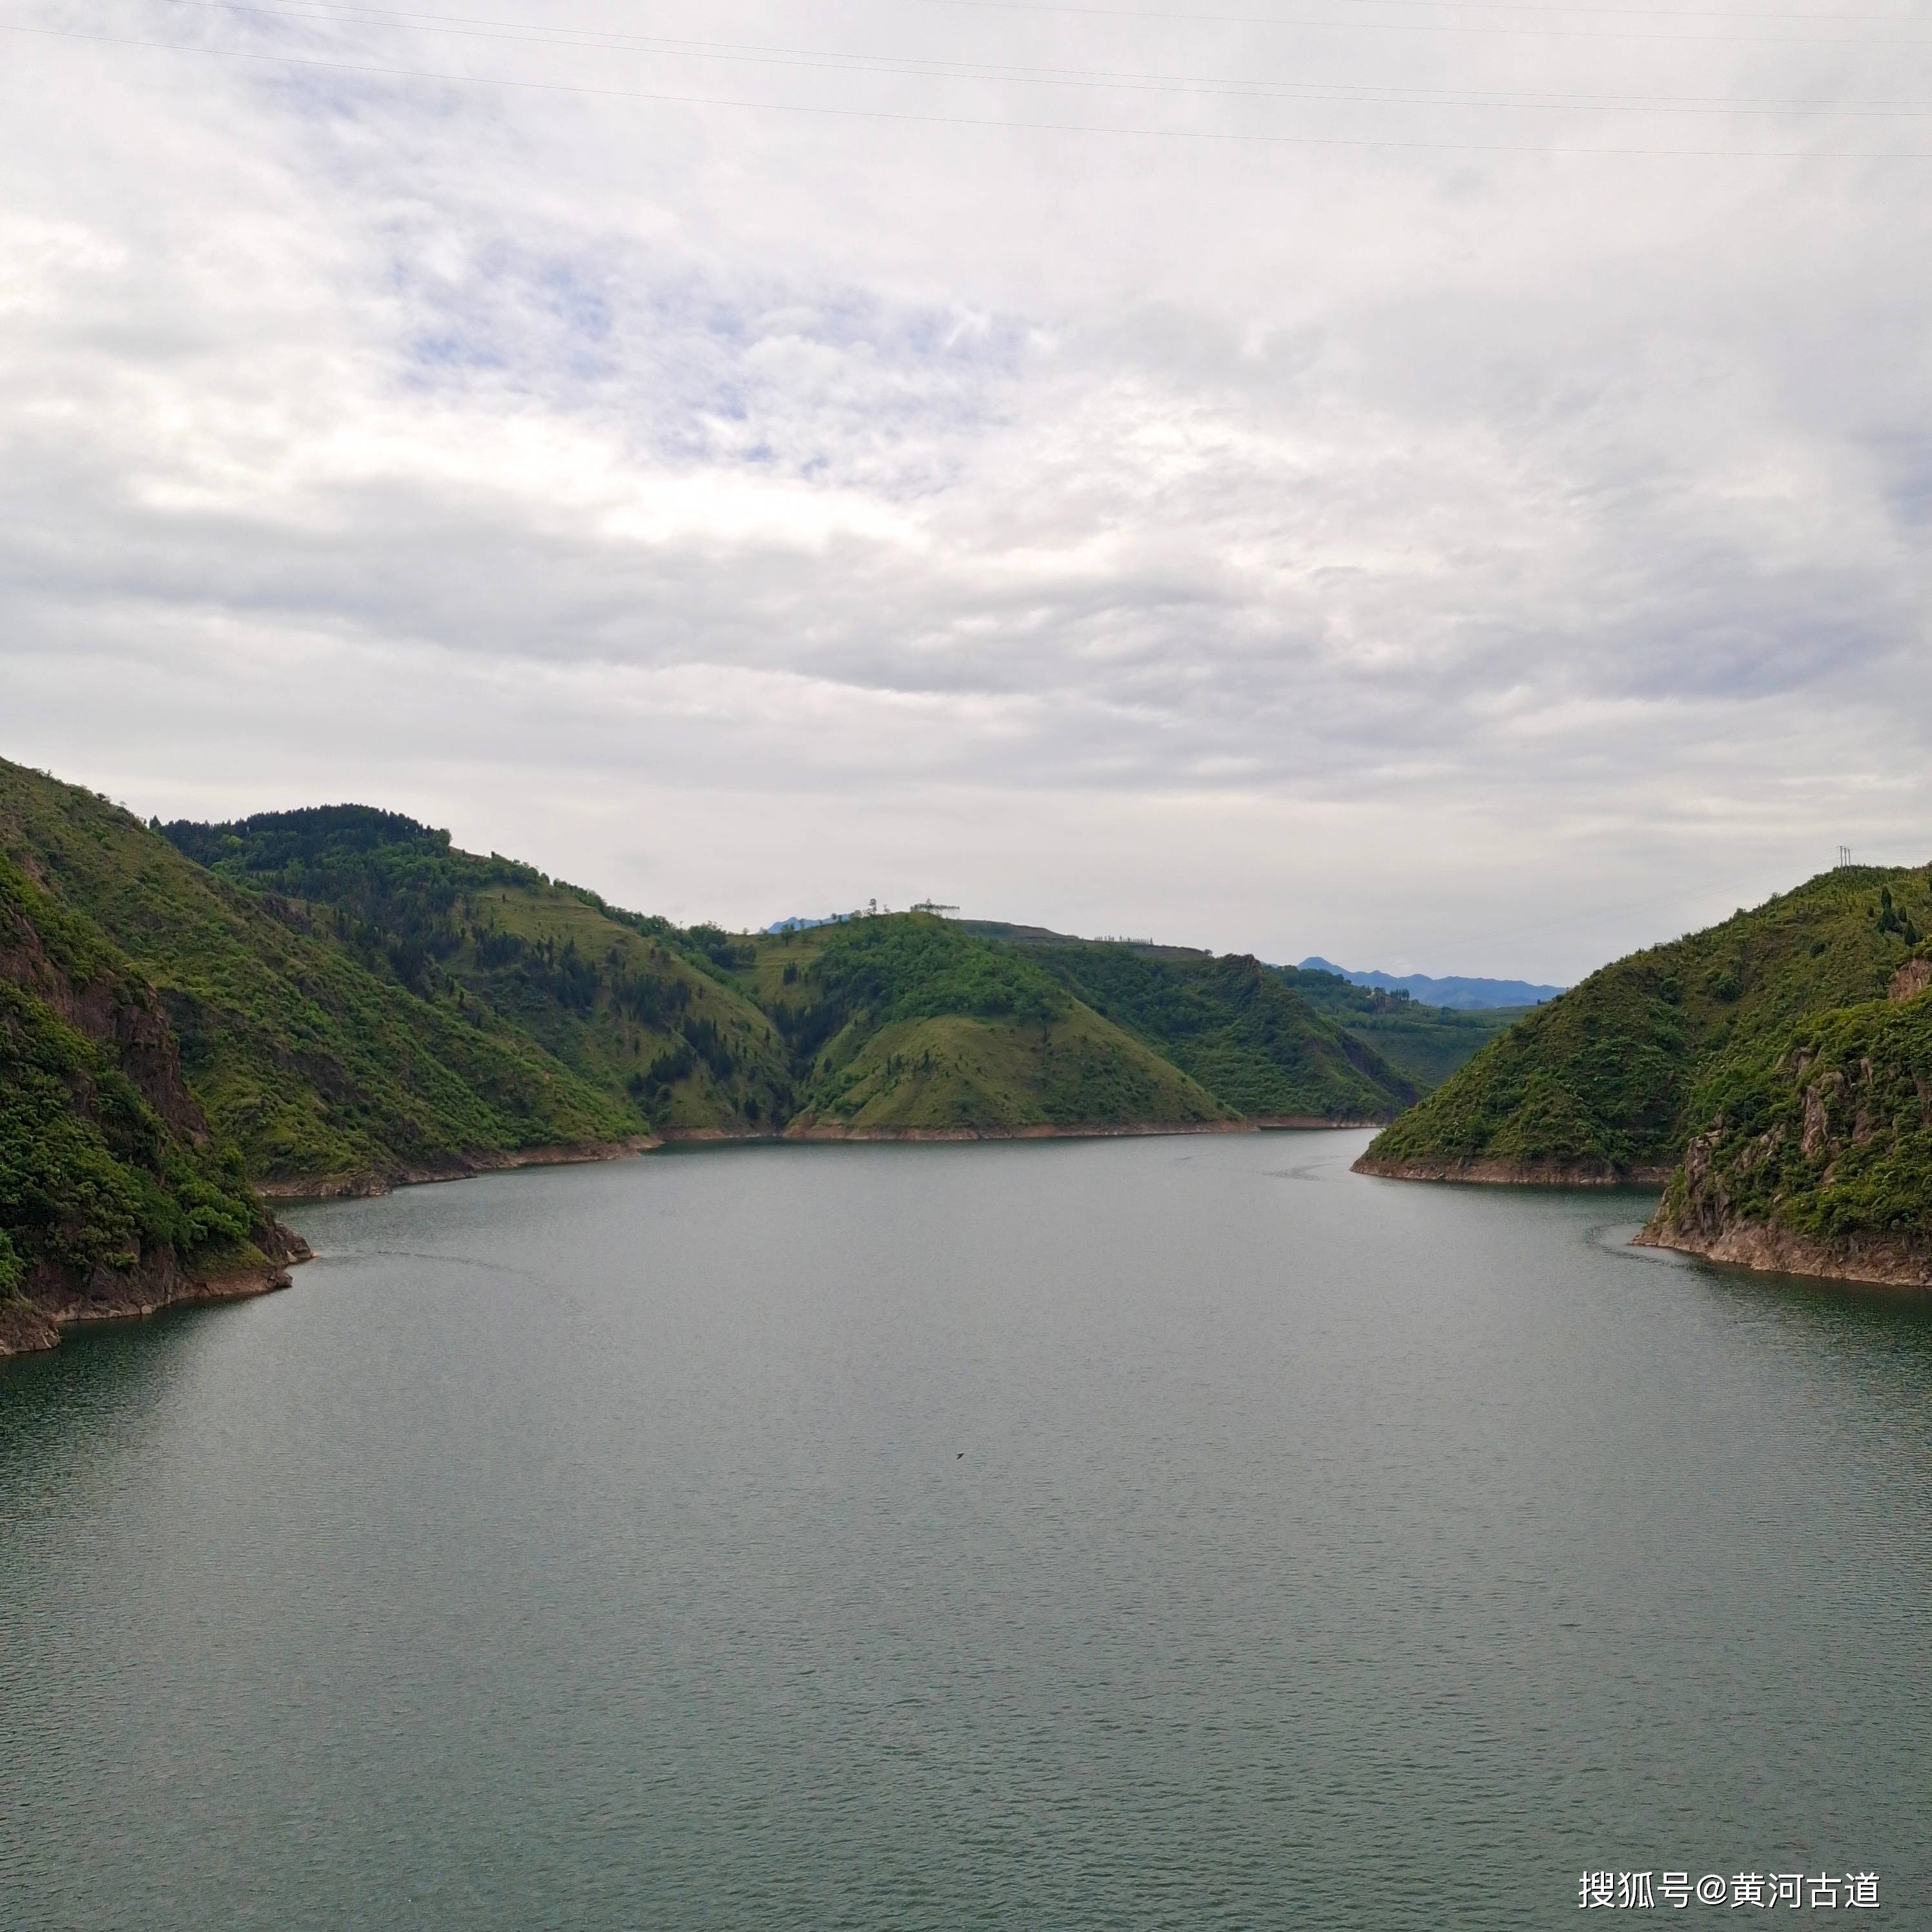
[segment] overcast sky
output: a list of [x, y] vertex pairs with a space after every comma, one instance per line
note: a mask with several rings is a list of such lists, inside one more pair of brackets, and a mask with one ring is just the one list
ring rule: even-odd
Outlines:
[[991, 916], [1369, 967], [1568, 979], [1818, 871], [1843, 842], [1886, 862], [1932, 860], [1932, 4], [1468, 4], [1468, 0], [1104, 0], [1067, 7], [938, 0], [429, 0], [430, 11], [177, 0], [10, 0], [0, 76], [0, 752], [168, 818], [355, 799], [406, 810], [644, 909], [736, 925], [930, 894]]

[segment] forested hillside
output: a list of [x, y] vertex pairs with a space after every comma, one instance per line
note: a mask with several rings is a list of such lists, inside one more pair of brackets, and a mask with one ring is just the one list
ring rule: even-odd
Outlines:
[[393, 982], [432, 1006], [451, 1006], [484, 1027], [514, 1030], [596, 1092], [610, 1131], [768, 1131], [790, 1112], [789, 1057], [770, 1023], [730, 978], [736, 944], [710, 927], [686, 933], [664, 920], [620, 911], [589, 891], [554, 881], [531, 866], [494, 854], [483, 858], [453, 847], [448, 834], [394, 814], [349, 805], [258, 815], [230, 824], [173, 824], [162, 830], [180, 851], [344, 949], [373, 976]]
[[1688, 1112], [1695, 1131], [1645, 1239], [1756, 1265], [1932, 1286], [1932, 958], [1921, 947], [1894, 974], [1887, 998], [1808, 1016], [1775, 1037], [1723, 1054], [1696, 1082]]
[[1386, 1118], [1418, 1097], [1418, 1087], [1333, 1019], [1317, 1012], [1273, 969], [1246, 956], [1168, 956], [1120, 944], [1076, 944], [1031, 948], [1029, 956], [1088, 1004], [1154, 1046], [1237, 1114], [1250, 1118]]
[[1186, 1073], [1072, 995], [1035, 961], [928, 915], [889, 916], [761, 938], [752, 969], [758, 992], [793, 1050], [800, 1080], [796, 1132], [1018, 1132], [1029, 1129], [1202, 1124], [1232, 1119], [1235, 1114]]
[[643, 1115], [556, 1061], [530, 1038], [454, 991], [424, 998], [389, 973], [371, 970], [301, 905], [237, 890], [194, 862], [157, 832], [92, 794], [0, 764], [0, 850], [34, 868], [50, 898], [93, 923], [158, 993], [178, 1040], [185, 1079], [216, 1132], [240, 1148], [253, 1180], [314, 1186], [447, 1171], [536, 1146], [609, 1140], [644, 1132]]
[[[1366, 1062], [1343, 1054], [1377, 1087], [1392, 1072], [1391, 1094], [1405, 1085], [1418, 1094], [1437, 1085], [1526, 1010], [1460, 1010], [1426, 1005], [1406, 996], [1358, 986], [1339, 974], [1288, 966], [1263, 966], [1331, 1028], [1315, 1029], [1308, 1049], [1318, 1058], [1328, 1058], [1336, 1047], [1335, 1031], [1367, 1052]], [[1084, 940], [1040, 927], [990, 921], [957, 922], [969, 934], [1040, 956], [1060, 955], [1060, 972], [1126, 974], [1130, 969], [1106, 964], [1127, 956], [1148, 963], [1137, 991], [1128, 993], [1125, 979], [1119, 982], [1123, 997], [1136, 1002], [1152, 999], [1155, 1010], [1171, 1007], [1184, 1036], [1192, 1037], [1215, 1028], [1203, 1012], [1181, 1017], [1202, 995], [1181, 990], [1216, 966], [1217, 956], [1205, 950], [1139, 940]], [[1336, 1113], [1352, 1080], [1341, 1073], [1339, 1087], [1327, 1095], [1336, 1104], [1308, 1108], [1279, 1107], [1275, 1112]], [[1370, 1116], [1386, 1113], [1391, 1102], [1387, 1094], [1362, 1110]], [[1287, 1031], [1305, 1033], [1306, 1014]], [[1299, 1066], [1287, 1069], [1291, 1082], [1302, 1075]], [[1086, 967], [1072, 963], [1091, 954]]]
[[1287, 986], [1315, 1010], [1378, 1055], [1422, 1093], [1438, 1086], [1491, 1040], [1532, 1010], [1528, 1006], [1451, 1008], [1429, 1005], [1401, 993], [1363, 986], [1334, 974], [1304, 966], [1273, 968]]
[[60, 1294], [149, 1306], [187, 1292], [213, 1266], [272, 1271], [286, 1243], [257, 1196], [357, 1190], [532, 1160], [577, 1157], [688, 1136], [990, 1135], [1220, 1127], [1273, 1120], [1388, 1118], [1421, 1084], [1258, 962], [1167, 948], [1011, 943], [929, 915], [882, 916], [754, 939], [626, 911], [514, 859], [464, 852], [443, 830], [358, 805], [267, 813], [226, 824], [146, 824], [94, 794], [0, 761], [0, 904], [6, 922], [0, 970], [0, 1294], [38, 1296], [42, 1328]]
[[1932, 881], [1921, 871], [1844, 867], [1715, 926], [1616, 962], [1527, 1016], [1379, 1136], [1362, 1161], [1365, 1171], [1453, 1178], [1660, 1177], [1675, 1167], [1702, 1120], [1700, 1093], [1723, 1066], [1742, 1066], [1781, 1051], [1795, 1024], [1816, 1016], [1879, 999], [1932, 920]]
[[264, 1213], [247, 1182], [238, 1150], [219, 1143], [184, 1084], [165, 1012], [151, 987], [92, 924], [57, 904], [16, 856], [0, 858], [0, 1353], [51, 1343], [62, 1321], [137, 1312], [208, 1292], [215, 1283], [240, 1292], [272, 1285], [301, 1246]]

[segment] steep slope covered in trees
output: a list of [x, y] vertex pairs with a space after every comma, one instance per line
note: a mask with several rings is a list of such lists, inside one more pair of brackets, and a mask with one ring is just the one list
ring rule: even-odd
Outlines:
[[728, 968], [742, 949], [711, 927], [685, 933], [664, 920], [619, 911], [593, 893], [551, 880], [532, 867], [494, 854], [484, 858], [452, 847], [448, 834], [398, 814], [349, 805], [260, 814], [229, 824], [173, 824], [163, 829], [175, 846], [222, 878], [288, 910], [350, 952], [370, 973], [392, 980], [431, 1004], [450, 1004], [481, 1024], [512, 1028], [594, 1089], [632, 1130], [760, 1132], [782, 1121], [790, 1106], [788, 1056], [771, 1023], [734, 983]]
[[1564, 1180], [1661, 1178], [1676, 1166], [1700, 1120], [1699, 1084], [1724, 1060], [1738, 1066], [1776, 1048], [1794, 1025], [1810, 1016], [1880, 999], [1924, 928], [1932, 926], [1932, 883], [1923, 872], [1844, 867], [1718, 926], [1616, 962], [1526, 1018], [1379, 1136], [1359, 1164], [1364, 1171], [1413, 1178]]
[[1689, 1112], [1696, 1130], [1643, 1240], [1756, 1266], [1922, 1286], [1932, 1286], [1932, 959], [1921, 951], [1895, 974], [1888, 998], [1826, 1011], [1797, 1022], [1778, 1037], [1724, 1054], [1696, 1083]]
[[50, 898], [88, 920], [158, 993], [178, 1042], [185, 1081], [218, 1133], [239, 1147], [252, 1179], [311, 1187], [460, 1171], [530, 1149], [611, 1141], [644, 1132], [643, 1115], [583, 1079], [494, 1015], [452, 996], [428, 1000], [363, 964], [298, 907], [230, 887], [123, 811], [85, 791], [0, 762], [0, 851], [34, 868]]
[[17, 859], [0, 857], [0, 1354], [51, 1344], [64, 1322], [145, 1312], [176, 1300], [256, 1291], [284, 1280], [283, 1264], [304, 1250], [265, 1213], [246, 1182], [238, 1153], [219, 1144], [183, 1082], [165, 1012], [154, 992], [88, 922], [58, 904]]
[[1418, 1097], [1418, 1088], [1369, 1046], [1310, 1006], [1276, 971], [1246, 956], [1170, 956], [1123, 944], [1078, 944], [1031, 949], [1028, 956], [1077, 998], [1154, 1047], [1236, 1113], [1250, 1119], [1328, 1118], [1385, 1119]]

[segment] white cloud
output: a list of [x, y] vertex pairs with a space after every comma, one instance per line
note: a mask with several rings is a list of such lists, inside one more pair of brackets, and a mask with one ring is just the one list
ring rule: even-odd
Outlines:
[[[586, 3], [522, 11], [542, 44], [142, 0], [40, 24], [340, 63], [328, 68], [13, 35], [0, 147], [10, 202], [0, 238], [0, 748], [169, 814], [359, 796], [412, 810], [638, 904], [734, 921], [932, 891], [987, 914], [1388, 965], [1570, 977], [1609, 953], [1790, 882], [1846, 839], [1876, 856], [1924, 856], [1932, 457], [1931, 196], [1932, 118], [1852, 105], [1932, 99], [1932, 42], [1886, 38], [1868, 17], [1688, 40], [1574, 9], [1530, 32], [1480, 33], [1468, 8], [1406, 9], [1418, 32], [1299, 31], [914, 4], [808, 14], [748, 0], [652, 10], [651, 32], [720, 44], [840, 50], [838, 63], [725, 61], [640, 49], [640, 16]], [[1294, 84], [1294, 99], [875, 70], [885, 58]], [[604, 93], [418, 81], [344, 66], [558, 83]], [[1142, 126], [1146, 136], [952, 124], [946, 120]], [[836, 112], [700, 106], [639, 95], [707, 95]]]

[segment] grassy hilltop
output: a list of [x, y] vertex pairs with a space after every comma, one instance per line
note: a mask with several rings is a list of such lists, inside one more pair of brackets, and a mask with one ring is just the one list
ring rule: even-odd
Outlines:
[[903, 914], [760, 938], [748, 982], [794, 1048], [801, 1099], [800, 1126], [1014, 1131], [1039, 1127], [1389, 1118], [1418, 1090], [1372, 1049], [1310, 1008], [1274, 971], [1250, 959], [1122, 944], [1005, 940], [1004, 928]]
[[1615, 962], [1522, 1019], [1378, 1137], [1362, 1162], [1366, 1172], [1480, 1178], [1660, 1178], [1676, 1166], [1729, 1068], [1758, 1065], [1780, 1051], [1796, 1025], [1828, 1012], [1879, 1000], [1932, 919], [1932, 882], [1923, 872], [1845, 867], [1711, 928]]
[[[1297, 1106], [1286, 1094], [1255, 1107], [1259, 1113], [1342, 1114], [1354, 1088], [1360, 1114], [1376, 1118], [1438, 1084], [1528, 1008], [1460, 1010], [1432, 1006], [1394, 993], [1358, 986], [1337, 974], [1290, 966], [1265, 966], [1246, 958], [1137, 940], [1087, 940], [1042, 928], [988, 921], [959, 922], [962, 931], [1002, 945], [1026, 950], [1098, 1009], [1132, 1026], [1126, 1006], [1148, 1016], [1147, 1036], [1168, 1051], [1184, 1041], [1204, 1047], [1216, 1033], [1238, 1052], [1245, 1036], [1294, 1083], [1313, 1075], [1316, 1084], [1300, 1097], [1318, 1104]], [[1295, 996], [1294, 1002], [1272, 1002], [1284, 1023], [1254, 1040], [1253, 975], [1269, 974]]]
[[1084, 1004], [1023, 953], [994, 945], [932, 916], [902, 914], [760, 939], [749, 970], [755, 991], [790, 1045], [800, 1073], [799, 1131], [1021, 1131], [1029, 1128], [1204, 1124], [1235, 1118], [1235, 1112], [1148, 1046]]

